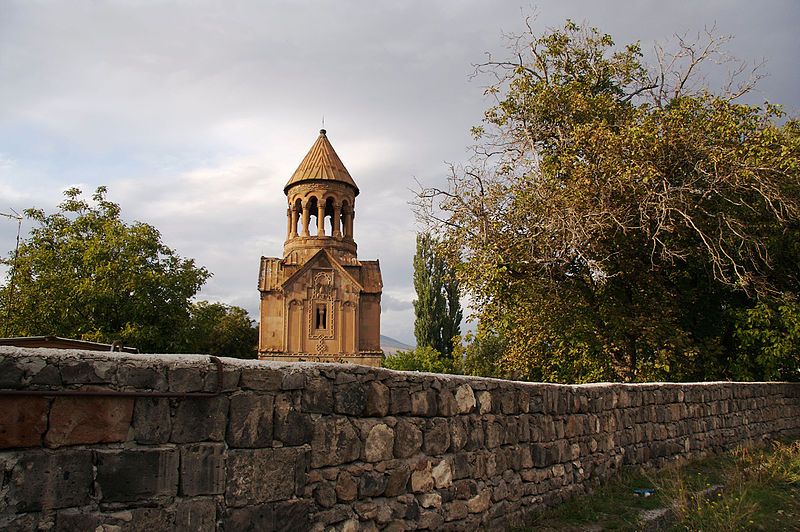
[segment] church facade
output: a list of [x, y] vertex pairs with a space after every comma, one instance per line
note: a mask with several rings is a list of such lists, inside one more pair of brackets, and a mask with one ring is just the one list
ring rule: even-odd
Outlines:
[[379, 366], [383, 355], [380, 345], [380, 322], [382, 283], [379, 261], [359, 261], [354, 236], [355, 202], [359, 189], [333, 148], [324, 128], [284, 188], [288, 200], [287, 217], [287, 235], [282, 258], [261, 257], [259, 278], [260, 304], [259, 360], [345, 362]]

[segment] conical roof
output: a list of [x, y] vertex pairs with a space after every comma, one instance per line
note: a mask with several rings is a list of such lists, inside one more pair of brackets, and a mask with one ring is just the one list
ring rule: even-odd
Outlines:
[[284, 192], [288, 194], [288, 189], [292, 186], [301, 182], [310, 181], [337, 181], [352, 186], [357, 196], [359, 191], [357, 186], [327, 138], [325, 129], [321, 129], [319, 136], [284, 188]]

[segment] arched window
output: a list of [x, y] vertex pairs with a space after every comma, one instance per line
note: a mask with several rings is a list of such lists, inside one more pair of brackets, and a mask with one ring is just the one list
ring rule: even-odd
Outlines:
[[[308, 200], [307, 204], [309, 219], [309, 226], [308, 230], [310, 236], [314, 236], [318, 235], [318, 224], [317, 220], [318, 214], [318, 202], [316, 197], [312, 197]], [[313, 216], [313, 221], [310, 220]]]
[[317, 303], [315, 310], [315, 329], [328, 329], [327, 303]]

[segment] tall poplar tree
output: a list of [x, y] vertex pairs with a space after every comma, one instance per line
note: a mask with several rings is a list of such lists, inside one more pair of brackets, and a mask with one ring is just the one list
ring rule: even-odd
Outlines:
[[452, 339], [460, 334], [460, 325], [463, 315], [460, 303], [460, 291], [459, 284], [452, 270], [443, 258], [436, 252], [436, 240], [428, 233], [417, 234], [416, 251], [413, 262], [414, 268], [414, 282], [417, 298], [414, 302], [415, 316], [415, 337], [419, 347], [429, 346], [448, 359], [453, 349]]

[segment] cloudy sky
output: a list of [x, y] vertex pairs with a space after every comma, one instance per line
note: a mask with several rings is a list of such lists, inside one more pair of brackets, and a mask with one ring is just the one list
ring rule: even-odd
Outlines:
[[[524, 13], [539, 12], [534, 27], [538, 30], [561, 25], [566, 18], [590, 22], [623, 43], [639, 40], [646, 50], [676, 33], [694, 33], [716, 23], [721, 33], [736, 35], [728, 50], [750, 63], [766, 59], [766, 77], [749, 100], [783, 103], [791, 114], [800, 114], [800, 36], [800, 4], [797, 0], [729, 1], [541, 1], [533, 4], [514, 1], [217, 1], [0, 1], [0, 213], [35, 206], [52, 212], [64, 189], [76, 185], [87, 191], [108, 184], [110, 199], [121, 204], [124, 218], [151, 223], [160, 229], [166, 244], [210, 269], [214, 276], [198, 297], [241, 306], [257, 317], [259, 256], [281, 256], [286, 227], [284, 185], [317, 136], [323, 115], [329, 138], [360, 188], [355, 231], [361, 259], [380, 259], [384, 278], [382, 333], [413, 343], [412, 275], [415, 223], [408, 203], [416, 182], [441, 183], [449, 163], [468, 158], [469, 127], [478, 124], [489, 102], [482, 95], [487, 79], [469, 79], [485, 52], [502, 53], [505, 33], [520, 32]], [[13, 250], [16, 225], [0, 217], [0, 254]]]

